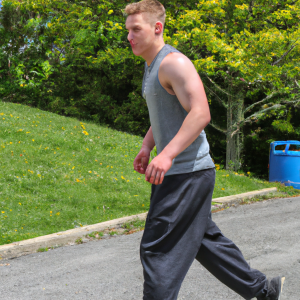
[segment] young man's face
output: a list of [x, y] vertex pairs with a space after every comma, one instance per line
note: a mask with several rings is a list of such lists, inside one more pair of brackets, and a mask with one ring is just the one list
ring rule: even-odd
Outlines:
[[152, 46], [155, 40], [156, 36], [156, 25], [150, 24], [151, 16], [147, 15], [144, 13], [140, 13], [138, 14], [134, 14], [127, 17], [126, 23], [126, 27], [128, 31], [128, 40], [131, 45], [133, 53], [138, 56], [142, 56], [144, 52]]

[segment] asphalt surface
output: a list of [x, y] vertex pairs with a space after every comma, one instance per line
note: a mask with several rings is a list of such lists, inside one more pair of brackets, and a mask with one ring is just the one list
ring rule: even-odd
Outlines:
[[[131, 235], [118, 236], [77, 245], [58, 248], [47, 252], [33, 254], [13, 259], [0, 261], [0, 299], [11, 300], [73, 299], [130, 300], [142, 300], [142, 286], [143, 282], [142, 269], [139, 258], [139, 243], [143, 232], [139, 232]], [[300, 197], [296, 198], [268, 200], [263, 202], [235, 207], [213, 214], [213, 219], [228, 238], [232, 239], [241, 250], [252, 268], [258, 269], [270, 277], [285, 275], [286, 279], [284, 290], [281, 300], [300, 300]], [[242, 298], [234, 293], [208, 273], [196, 260], [184, 280], [178, 299], [199, 300], [219, 300], [224, 299], [237, 300]]]

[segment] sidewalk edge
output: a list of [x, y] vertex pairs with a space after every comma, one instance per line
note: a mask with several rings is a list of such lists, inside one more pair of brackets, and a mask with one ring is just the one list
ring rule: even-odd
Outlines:
[[55, 246], [62, 246], [73, 243], [78, 239], [92, 232], [97, 231], [101, 231], [105, 229], [112, 228], [116, 226], [124, 223], [129, 222], [135, 219], [145, 220], [147, 216], [147, 212], [136, 215], [129, 216], [100, 223], [85, 226], [51, 234], [34, 238], [0, 246], [0, 259], [9, 259], [18, 257], [24, 255], [30, 254], [36, 252], [38, 249], [43, 248]]
[[[0, 259], [10, 259], [36, 252], [40, 248], [45, 248], [55, 246], [62, 246], [73, 243], [78, 239], [94, 231], [101, 231], [133, 220], [137, 218], [141, 220], [145, 220], [147, 216], [147, 212], [139, 214], [125, 217], [104, 222], [68, 230], [47, 235], [0, 246]], [[244, 199], [275, 192], [277, 192], [277, 188], [275, 187], [245, 193], [231, 196], [216, 198], [212, 200], [223, 205], [221, 206], [231, 206], [237, 204]]]

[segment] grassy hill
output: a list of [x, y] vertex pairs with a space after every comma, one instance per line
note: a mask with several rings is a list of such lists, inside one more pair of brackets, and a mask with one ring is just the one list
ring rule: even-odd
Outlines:
[[[0, 245], [16, 241], [35, 237], [77, 227], [144, 212], [149, 209], [150, 184], [145, 181], [144, 176], [133, 171], [133, 161], [142, 143], [142, 138], [114, 130], [88, 122], [83, 122], [19, 104], [0, 102], [0, 233]], [[217, 171], [217, 176], [214, 197], [220, 197], [273, 186], [267, 183], [235, 173], [224, 171]]]

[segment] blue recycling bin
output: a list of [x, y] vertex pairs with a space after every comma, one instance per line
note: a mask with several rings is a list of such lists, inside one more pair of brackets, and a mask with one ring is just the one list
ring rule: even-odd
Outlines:
[[289, 141], [276, 141], [270, 144], [269, 167], [269, 181], [276, 181], [284, 183], [287, 186], [292, 186], [296, 189], [300, 189], [300, 141], [287, 140]]

